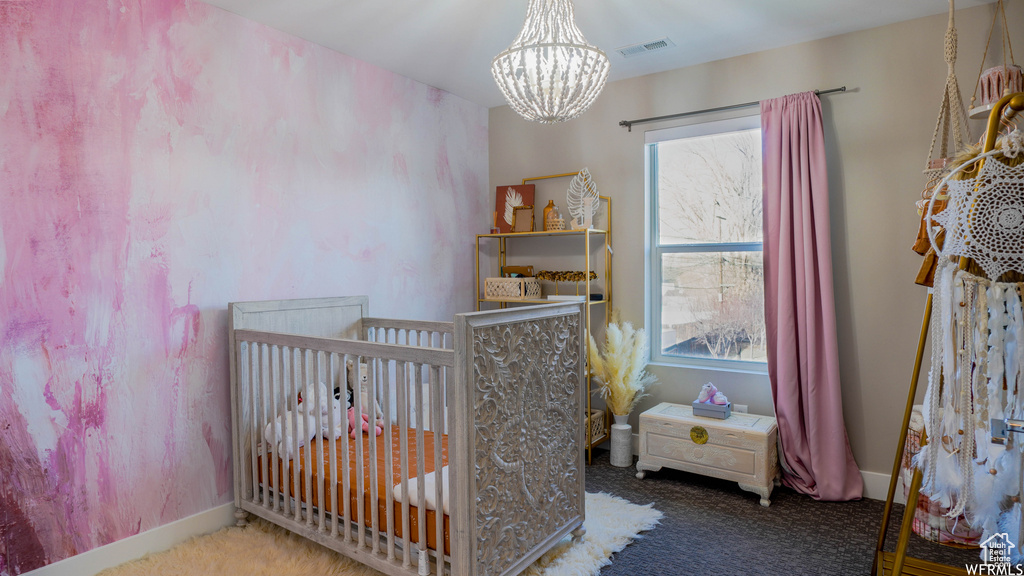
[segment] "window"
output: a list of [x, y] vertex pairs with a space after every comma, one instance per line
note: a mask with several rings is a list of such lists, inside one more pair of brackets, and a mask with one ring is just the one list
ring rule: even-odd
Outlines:
[[762, 241], [762, 188], [760, 116], [740, 118], [649, 132], [646, 139], [651, 258], [649, 273], [651, 326], [661, 330], [651, 330], [654, 361], [717, 366], [723, 368], [765, 370], [766, 357]]

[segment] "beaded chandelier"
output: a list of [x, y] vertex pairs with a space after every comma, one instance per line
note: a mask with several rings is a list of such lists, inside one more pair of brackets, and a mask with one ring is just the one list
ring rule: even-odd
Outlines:
[[525, 119], [542, 123], [555, 123], [573, 119], [589, 108], [605, 85], [609, 69], [608, 57], [599, 49], [588, 43], [574, 23], [572, 0], [530, 0], [524, 26], [510, 46], [492, 60], [492, 74], [510, 106]]

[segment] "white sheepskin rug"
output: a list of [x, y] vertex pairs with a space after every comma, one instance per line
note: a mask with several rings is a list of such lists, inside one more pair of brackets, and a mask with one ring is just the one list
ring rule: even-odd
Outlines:
[[[268, 522], [257, 520], [243, 528], [229, 527], [212, 534], [198, 537], [164, 552], [157, 553], [101, 572], [99, 576], [308, 576], [382, 576], [380, 572], [370, 569], [328, 549], [287, 532]], [[612, 554], [623, 549], [644, 531], [654, 528], [664, 515], [650, 504], [643, 506], [603, 493], [586, 493], [586, 534], [581, 542], [573, 544], [568, 537], [549, 551], [522, 574], [529, 576], [593, 576], [598, 574], [601, 567], [610, 564]]]
[[653, 507], [653, 503], [642, 506], [605, 493], [586, 493], [586, 518], [584, 522], [586, 534], [581, 542], [573, 544], [569, 538], [562, 541], [546, 553], [524, 572], [523, 576], [595, 576], [600, 572], [600, 568], [611, 563], [610, 557], [614, 553], [622, 550], [643, 532], [654, 528], [664, 515]]

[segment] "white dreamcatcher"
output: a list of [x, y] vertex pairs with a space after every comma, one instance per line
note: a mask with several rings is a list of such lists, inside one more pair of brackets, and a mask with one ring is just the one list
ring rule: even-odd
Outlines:
[[[1024, 163], [1012, 166], [1002, 160], [1024, 153], [1020, 131], [1015, 130], [1002, 139], [1002, 145], [955, 168], [936, 187], [926, 209], [927, 234], [939, 258], [932, 301], [931, 366], [923, 413], [928, 442], [914, 460], [923, 473], [922, 492], [949, 510], [949, 518], [964, 514], [973, 527], [982, 531], [984, 540], [999, 532], [1019, 533], [1023, 437], [993, 444], [993, 424], [1024, 417], [1024, 311], [1019, 283], [993, 281], [1009, 271], [1024, 273]], [[972, 259], [987, 274], [985, 278], [960, 269], [955, 262], [961, 257]], [[949, 200], [944, 211], [933, 215], [934, 206], [944, 186]], [[954, 179], [964, 171], [982, 162], [976, 178]], [[940, 248], [933, 220], [946, 231]]]
[[[1024, 179], [1020, 165], [1013, 167], [1001, 161], [998, 156], [1013, 159], [1024, 152], [1024, 137], [1018, 129], [1003, 138], [1001, 146], [959, 166], [944, 178], [935, 189], [940, 191], [942, 185], [947, 185], [949, 202], [945, 210], [932, 216], [947, 232], [941, 249], [936, 245], [936, 232], [931, 219], [927, 219], [927, 227], [930, 240], [939, 256], [961, 256], [973, 259], [985, 272], [989, 278], [997, 278], [1009, 270], [1024, 271]], [[984, 163], [975, 179], [953, 180], [958, 173], [980, 161]], [[931, 214], [938, 194], [932, 194], [927, 213]]]

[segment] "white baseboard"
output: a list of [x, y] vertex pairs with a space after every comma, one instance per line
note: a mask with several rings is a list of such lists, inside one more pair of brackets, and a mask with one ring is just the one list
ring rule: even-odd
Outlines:
[[[864, 471], [862, 469], [861, 474], [864, 484], [864, 498], [886, 501], [891, 476], [888, 474]], [[894, 501], [901, 504], [905, 504], [905, 497], [902, 488], [902, 481], [898, 481]]]
[[147, 554], [164, 551], [195, 536], [206, 534], [235, 523], [234, 513], [235, 507], [233, 501], [153, 529], [106, 545], [48, 565], [44, 567], [25, 573], [24, 576], [92, 576], [101, 571], [141, 557]]

